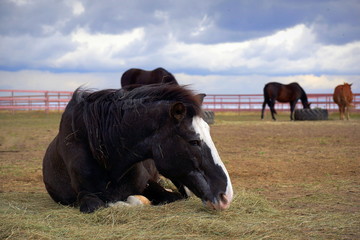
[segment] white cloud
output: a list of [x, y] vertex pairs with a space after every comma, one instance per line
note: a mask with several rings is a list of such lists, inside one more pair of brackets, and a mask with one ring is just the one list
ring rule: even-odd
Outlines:
[[32, 1], [30, 0], [9, 0], [9, 1], [14, 3], [18, 6], [23, 6], [28, 4]]
[[157, 19], [167, 22], [169, 18], [169, 13], [165, 11], [157, 10], [154, 13], [154, 17]]
[[145, 33], [143, 28], [134, 28], [132, 31], [117, 35], [113, 34], [102, 34], [98, 33], [92, 34], [84, 29], [79, 29], [71, 34], [71, 41], [77, 45], [75, 50], [67, 53], [54, 61], [54, 65], [59, 68], [64, 67], [78, 68], [78, 67], [91, 70], [91, 68], [99, 69], [115, 69], [124, 64], [126, 59], [119, 57], [121, 52], [125, 51], [133, 45], [132, 49], [137, 49], [137, 51], [141, 50], [139, 43], [144, 40]]
[[327, 45], [322, 45], [317, 42], [311, 28], [301, 24], [275, 33], [269, 36], [248, 41], [240, 42], [213, 44], [187, 44], [174, 39], [166, 45], [163, 51], [164, 61], [172, 64], [170, 65], [185, 68], [194, 68], [205, 69], [212, 72], [221, 71], [228, 71], [231, 73], [249, 73], [278, 74], [304, 72], [305, 73], [316, 73], [320, 71], [331, 71], [339, 73], [355, 70], [356, 65], [360, 62], [360, 41], [341, 46]]
[[8, 89], [31, 90], [43, 90], [66, 91], [72, 91], [80, 86], [84, 86], [90, 88], [100, 89], [107, 88], [120, 88], [120, 73], [55, 73], [44, 71], [39, 71], [25, 70], [16, 72], [0, 71], [0, 89]]
[[72, 9], [72, 12], [74, 16], [78, 16], [84, 13], [85, 9], [81, 1], [73, 0], [65, 0], [65, 4]]
[[193, 36], [198, 36], [200, 35], [212, 26], [213, 24], [209, 17], [206, 14], [201, 20], [196, 28], [191, 34]]
[[82, 14], [85, 10], [84, 7], [81, 2], [77, 1], [75, 3], [74, 1], [73, 10], [73, 14], [77, 16]]

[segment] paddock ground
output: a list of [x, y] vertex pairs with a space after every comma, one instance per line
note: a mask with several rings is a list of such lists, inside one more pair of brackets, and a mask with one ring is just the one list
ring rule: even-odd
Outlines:
[[57, 132], [60, 117], [58, 113], [45, 114], [38, 112], [10, 114], [0, 112], [0, 239], [203, 239], [360, 239], [360, 116], [353, 114], [351, 121], [340, 121], [337, 114], [332, 114], [329, 121], [314, 121], [294, 122], [288, 121], [288, 113], [280, 114], [278, 122], [271, 121], [269, 113], [263, 121], [259, 120], [259, 113], [216, 113], [216, 123], [210, 127], [213, 139], [232, 179], [235, 195], [234, 201], [230, 209], [220, 213], [206, 210], [197, 198], [157, 207], [106, 209], [100, 210], [94, 214], [82, 214], [76, 209], [58, 205], [52, 201], [46, 193], [42, 182], [41, 165], [45, 149]]

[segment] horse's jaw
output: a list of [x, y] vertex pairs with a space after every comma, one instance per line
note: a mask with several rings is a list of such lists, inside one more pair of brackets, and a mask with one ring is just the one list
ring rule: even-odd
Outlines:
[[[189, 197], [192, 193], [198, 197], [202, 200], [203, 204], [210, 209], [217, 210], [224, 210], [229, 208], [232, 198], [232, 192], [224, 191], [226, 192], [217, 192], [211, 191], [211, 187], [206, 179], [201, 172], [193, 171], [188, 174], [185, 181], [189, 183], [184, 185], [186, 185], [185, 190]], [[197, 184], [191, 184], [195, 182]]]
[[216, 167], [220, 168], [225, 175], [226, 179], [226, 188], [224, 192], [220, 193], [211, 200], [206, 200], [205, 205], [213, 209], [220, 210], [228, 209], [233, 198], [233, 190], [231, 182], [230, 177], [225, 166], [221, 160], [220, 156], [211, 137], [210, 132], [209, 126], [202, 118], [198, 117], [194, 117], [192, 123], [195, 130], [199, 135], [200, 137], [205, 143], [210, 150], [212, 158], [214, 162]]

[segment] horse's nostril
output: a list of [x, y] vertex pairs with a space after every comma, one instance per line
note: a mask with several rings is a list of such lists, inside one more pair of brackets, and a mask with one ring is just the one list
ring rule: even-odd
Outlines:
[[221, 193], [220, 196], [220, 201], [225, 204], [229, 203], [227, 202], [229, 201], [227, 196], [223, 193]]

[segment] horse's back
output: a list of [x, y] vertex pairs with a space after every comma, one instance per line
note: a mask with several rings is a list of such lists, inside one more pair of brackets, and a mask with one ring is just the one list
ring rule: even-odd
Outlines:
[[275, 99], [280, 102], [290, 102], [300, 98], [302, 96], [303, 92], [302, 88], [301, 87], [298, 83], [294, 82], [289, 84], [283, 84], [276, 82], [270, 82], [265, 85], [264, 90], [264, 94], [265, 98]]
[[280, 90], [282, 84], [275, 82], [271, 82], [266, 84], [265, 85], [263, 91], [265, 99], [266, 98], [272, 98], [277, 97], [278, 93]]
[[165, 69], [160, 67], [150, 71], [136, 68], [132, 68], [124, 72], [121, 78], [121, 86], [124, 87], [130, 85], [144, 85], [160, 83], [169, 83], [178, 84], [174, 76], [169, 72]]
[[131, 68], [124, 72], [121, 78], [121, 86], [124, 86], [122, 87], [129, 85], [134, 84], [136, 79], [137, 79], [137, 75], [139, 75], [142, 70], [143, 72], [143, 70], [135, 68]]

